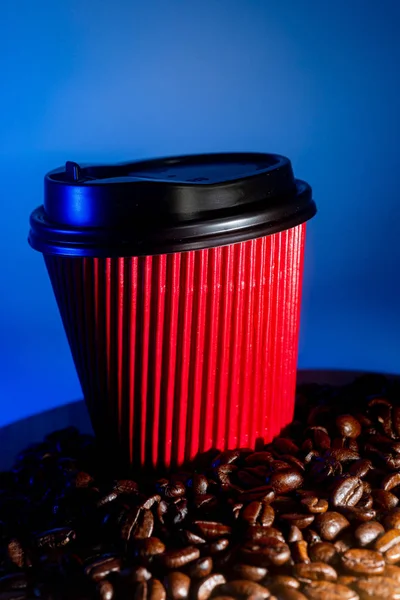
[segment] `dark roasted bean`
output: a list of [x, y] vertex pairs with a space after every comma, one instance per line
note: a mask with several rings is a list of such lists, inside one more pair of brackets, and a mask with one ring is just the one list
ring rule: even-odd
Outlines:
[[333, 511], [326, 511], [328, 512], [318, 515], [315, 519], [314, 525], [321, 536], [322, 540], [331, 541], [336, 539], [338, 535], [342, 533], [350, 524], [348, 520], [341, 514], [337, 512]]
[[[7, 554], [9, 558], [17, 567], [22, 568], [29, 565], [25, 564], [27, 563], [27, 554], [25, 549], [21, 542], [17, 539], [12, 539], [7, 546]], [[29, 557], [28, 562], [30, 562]]]
[[159, 579], [153, 579], [148, 582], [148, 600], [166, 600], [166, 591], [164, 586]]
[[159, 538], [153, 537], [143, 539], [138, 539], [135, 543], [135, 555], [143, 557], [148, 557], [157, 555], [162, 554], [165, 550], [165, 545]]
[[301, 499], [301, 503], [304, 508], [308, 510], [311, 514], [317, 514], [327, 512], [329, 505], [328, 501], [324, 499], [320, 499], [315, 496], [308, 496]]
[[196, 495], [200, 495], [205, 494], [207, 493], [208, 485], [209, 485], [208, 480], [204, 475], [196, 473], [193, 477], [193, 491]]
[[98, 582], [96, 587], [97, 593], [98, 596], [100, 600], [113, 600], [114, 596], [114, 587], [111, 582], [106, 580], [103, 580]]
[[310, 557], [313, 562], [322, 562], [330, 564], [334, 564], [337, 562], [337, 558], [338, 554], [334, 544], [327, 542], [318, 542], [311, 545], [309, 549], [309, 553]]
[[213, 566], [213, 560], [211, 556], [207, 556], [198, 559], [188, 565], [187, 569], [187, 573], [191, 578], [195, 579], [199, 579], [208, 576], [212, 572]]
[[356, 418], [351, 415], [344, 414], [336, 418], [336, 426], [340, 435], [346, 438], [351, 438], [356, 439], [361, 433], [361, 426], [359, 422]]
[[395, 508], [399, 501], [397, 497], [389, 491], [383, 490], [372, 490], [372, 496], [375, 504], [377, 508], [385, 513]]
[[336, 581], [337, 577], [337, 573], [334, 568], [330, 565], [326, 563], [322, 562], [313, 562], [311, 563], [295, 564], [294, 569], [294, 574], [300, 582], [306, 583], [310, 581]]
[[273, 473], [270, 479], [270, 484], [276, 494], [286, 494], [295, 490], [301, 487], [303, 483], [303, 476], [297, 470], [291, 469], [287, 469]]
[[206, 540], [202, 537], [188, 530], [184, 529], [179, 531], [180, 537], [184, 543], [191, 545], [205, 544]]
[[220, 539], [210, 542], [206, 551], [212, 555], [213, 555], [223, 551], [227, 549], [229, 545], [229, 540], [225, 538], [220, 538]]
[[275, 593], [277, 589], [284, 587], [295, 589], [300, 589], [300, 583], [295, 577], [288, 575], [272, 575], [265, 578], [265, 583], [266, 587]]
[[388, 577], [393, 579], [400, 583], [400, 567], [393, 565], [386, 565], [385, 568], [383, 575], [386, 577]]
[[363, 549], [350, 549], [345, 552], [341, 558], [342, 564], [345, 570], [353, 574], [372, 575], [378, 575], [383, 573], [385, 566], [385, 562], [381, 554], [373, 550]]
[[300, 529], [304, 529], [308, 527], [314, 520], [314, 515], [312, 514], [291, 513], [289, 514], [283, 514], [279, 517], [284, 521], [299, 528]]
[[395, 564], [399, 562], [400, 560], [400, 544], [396, 544], [386, 551], [384, 555], [384, 558], [387, 564]]
[[257, 566], [240, 563], [236, 563], [231, 569], [232, 575], [234, 579], [244, 579], [259, 582], [265, 578], [267, 574], [267, 569], [263, 567], [257, 567]]
[[167, 592], [168, 597], [172, 600], [184, 600], [188, 598], [191, 581], [189, 577], [184, 573], [177, 571], [172, 571], [165, 577], [164, 581], [164, 585]]
[[391, 549], [394, 546], [400, 543], [400, 530], [396, 529], [391, 529], [386, 532], [376, 540], [374, 546], [375, 550], [380, 551], [378, 552], [384, 553]]
[[400, 473], [393, 473], [395, 474], [390, 474], [383, 478], [382, 483], [381, 481], [381, 486], [383, 490], [390, 491], [400, 485]]
[[308, 600], [359, 600], [359, 596], [355, 591], [344, 585], [327, 581], [311, 581], [305, 585], [303, 590]]
[[305, 540], [302, 540], [291, 543], [291, 553], [292, 559], [294, 563], [303, 563], [305, 564], [311, 562], [308, 553], [308, 544]]
[[372, 600], [400, 600], [400, 585], [394, 580], [383, 576], [381, 577], [374, 577], [357, 580], [353, 585], [355, 589], [361, 596], [362, 600], [367, 600], [369, 597]]
[[249, 504], [246, 507], [242, 512], [242, 518], [246, 521], [251, 525], [255, 525], [260, 514], [262, 509], [262, 503], [259, 501], [254, 501]]
[[257, 541], [261, 540], [265, 538], [274, 538], [283, 542], [285, 541], [282, 532], [276, 528], [271, 527], [253, 526], [246, 529], [246, 538], [252, 541]]
[[69, 527], [64, 527], [46, 531], [36, 535], [36, 544], [38, 548], [46, 547], [50, 548], [54, 548], [61, 547], [66, 545], [75, 539], [76, 535], [75, 531]]
[[300, 541], [304, 539], [303, 536], [302, 532], [297, 526], [293, 525], [290, 526], [289, 532], [287, 536], [287, 542], [290, 543]]
[[178, 569], [191, 562], [199, 558], [200, 552], [198, 548], [193, 546], [189, 546], [180, 550], [171, 550], [164, 553], [160, 555], [160, 561], [166, 568], [171, 569]]
[[144, 509], [139, 516], [133, 532], [133, 537], [136, 539], [143, 539], [151, 537], [154, 525], [154, 518], [152, 512], [148, 509]]
[[160, 502], [161, 500], [161, 496], [157, 494], [153, 494], [153, 495], [147, 498], [141, 502], [140, 507], [140, 508], [145, 509], [151, 509], [153, 505]]
[[395, 508], [395, 509], [391, 511], [386, 516], [385, 515], [383, 520], [384, 526], [388, 529], [394, 528], [395, 529], [400, 529], [400, 509]]
[[225, 577], [221, 574], [215, 573], [207, 576], [195, 583], [192, 590], [192, 596], [194, 600], [208, 600], [218, 586], [221, 586], [226, 583]]
[[357, 477], [350, 476], [338, 482], [334, 487], [332, 491], [332, 504], [337, 507], [344, 506], [348, 506], [355, 507], [363, 495], [364, 490], [362, 481]]
[[270, 598], [270, 593], [268, 589], [255, 582], [246, 580], [233, 580], [221, 586], [221, 592], [228, 595], [231, 595], [236, 598], [245, 598], [245, 599], [250, 597], [254, 600], [262, 600]]
[[378, 537], [384, 533], [384, 528], [379, 522], [375, 521], [369, 521], [358, 526], [354, 532], [354, 536], [358, 545], [363, 547], [367, 546], [375, 541]]
[[244, 544], [240, 550], [240, 554], [243, 562], [257, 566], [266, 567], [273, 565], [280, 566], [286, 563], [290, 560], [290, 550], [287, 544], [280, 541], [275, 538], [263, 538], [262, 543], [250, 542]]
[[269, 464], [274, 460], [273, 456], [270, 452], [264, 451], [260, 451], [262, 452], [257, 452], [253, 453], [246, 457], [245, 461], [247, 465], [252, 466], [262, 465]]
[[[307, 600], [307, 597], [301, 592], [297, 589], [292, 588], [283, 586], [279, 588], [275, 591], [275, 596], [277, 600]], [[271, 599], [272, 600], [272, 596]]]
[[98, 581], [107, 577], [110, 573], [115, 572], [119, 572], [121, 569], [122, 561], [120, 557], [114, 556], [110, 556], [101, 558], [91, 563], [85, 567], [85, 574], [90, 577], [94, 581]]
[[194, 525], [199, 532], [201, 536], [207, 540], [211, 540], [219, 538], [231, 534], [231, 527], [218, 522], [206, 521], [195, 521]]
[[355, 476], [361, 478], [365, 477], [370, 469], [372, 469], [372, 464], [370, 460], [366, 459], [359, 459], [351, 464], [348, 471], [350, 475]]

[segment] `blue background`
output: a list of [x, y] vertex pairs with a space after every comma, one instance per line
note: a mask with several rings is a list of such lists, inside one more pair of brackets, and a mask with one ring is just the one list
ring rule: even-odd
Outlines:
[[0, 133], [2, 233], [0, 237], [0, 254], [3, 258], [0, 281], [0, 425], [82, 396], [42, 258], [26, 245], [29, 212], [42, 201], [42, 173], [66, 161], [117, 160], [188, 152], [230, 150], [272, 151], [290, 156], [298, 176], [311, 182], [320, 212], [309, 227], [299, 362], [301, 367], [332, 367], [400, 372], [400, 257], [399, 230], [400, 206], [399, 182], [400, 4], [397, 0], [280, 1], [242, 0], [163, 1], [105, 0], [2, 0], [0, 23]]

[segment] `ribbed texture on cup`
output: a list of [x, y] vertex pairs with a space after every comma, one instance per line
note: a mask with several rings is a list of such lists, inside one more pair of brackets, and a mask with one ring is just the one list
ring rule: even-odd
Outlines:
[[158, 256], [125, 258], [72, 258], [45, 256], [46, 262], [85, 397], [95, 430], [101, 441], [117, 446], [124, 459], [135, 465], [158, 467], [180, 464], [211, 448], [253, 447], [270, 440], [293, 418], [305, 228], [304, 224], [283, 232], [259, 239], [213, 249]]

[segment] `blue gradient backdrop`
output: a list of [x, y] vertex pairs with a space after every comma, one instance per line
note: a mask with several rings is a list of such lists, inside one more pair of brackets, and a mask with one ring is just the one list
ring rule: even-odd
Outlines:
[[309, 228], [299, 362], [301, 367], [334, 367], [400, 372], [400, 200], [399, 185], [400, 1], [381, 0], [377, 3], [364, 0], [309, 1], [227, 0], [178, 1], [94, 0], [2, 0], [0, 22], [0, 132], [2, 233], [0, 237], [0, 253], [3, 258], [0, 283], [0, 425], [81, 397], [80, 389], [42, 258], [26, 245], [30, 209], [42, 203], [42, 173], [66, 161], [115, 160], [198, 151], [238, 150], [273, 151], [290, 156], [297, 175], [311, 182], [320, 212]]

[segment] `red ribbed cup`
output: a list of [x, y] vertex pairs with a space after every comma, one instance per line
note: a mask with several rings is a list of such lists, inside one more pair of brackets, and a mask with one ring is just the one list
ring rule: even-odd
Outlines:
[[164, 467], [181, 464], [212, 448], [254, 447], [270, 440], [293, 418], [305, 229], [305, 223], [266, 237], [215, 248], [154, 256], [119, 258], [68, 257], [46, 254], [45, 259], [94, 428], [100, 440], [118, 447], [122, 457], [135, 466]]

